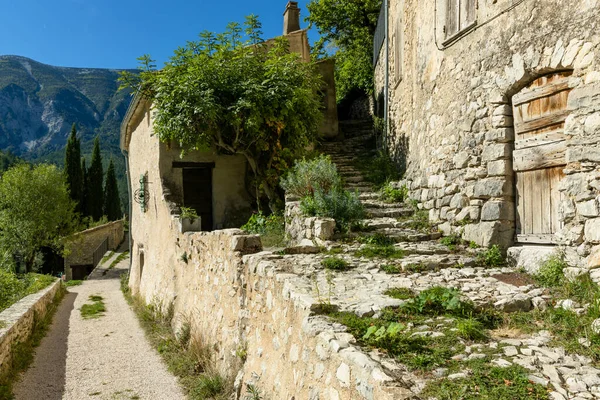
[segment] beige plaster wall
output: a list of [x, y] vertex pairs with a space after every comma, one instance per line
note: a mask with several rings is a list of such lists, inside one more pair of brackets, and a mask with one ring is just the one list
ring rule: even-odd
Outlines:
[[[510, 97], [537, 77], [553, 71], [573, 69], [569, 84], [572, 88], [568, 106], [572, 112], [565, 124], [565, 132], [571, 137], [568, 142], [566, 176], [559, 189], [567, 196], [561, 207], [565, 228], [555, 236], [555, 243], [566, 246], [570, 263], [581, 265], [600, 240], [594, 228], [600, 226], [599, 192], [600, 182], [600, 37], [598, 33], [600, 3], [596, 0], [544, 0], [524, 1], [509, 11], [512, 1], [478, 1], [477, 16], [478, 27], [448, 47], [443, 48], [444, 1], [424, 2], [413, 0], [391, 0], [390, 6], [390, 118], [393, 128], [387, 143], [398, 160], [406, 154], [407, 162], [406, 182], [411, 190], [411, 196], [429, 211], [430, 220], [439, 224], [445, 232], [458, 231], [467, 239], [486, 246], [496, 242], [506, 247], [512, 243], [515, 228], [512, 146], [514, 138]], [[395, 25], [402, 23], [402, 75], [395, 77]], [[384, 89], [383, 55], [376, 69], [376, 94]]]

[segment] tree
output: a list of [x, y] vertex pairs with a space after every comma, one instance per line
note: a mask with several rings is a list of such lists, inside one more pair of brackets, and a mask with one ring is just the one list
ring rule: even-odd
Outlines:
[[90, 167], [88, 171], [88, 191], [87, 203], [89, 214], [95, 222], [101, 219], [103, 215], [104, 196], [103, 185], [103, 174], [102, 159], [100, 151], [99, 137], [95, 138]]
[[372, 64], [373, 40], [382, 3], [382, 0], [311, 0], [307, 7], [310, 13], [306, 20], [317, 27], [320, 37], [313, 48], [313, 55], [320, 56], [326, 53], [327, 48], [333, 52], [336, 58], [336, 92], [339, 100], [343, 99], [352, 89], [358, 89], [368, 94], [373, 93], [373, 68]]
[[115, 173], [115, 170], [112, 158], [111, 159], [107, 170], [104, 191], [104, 215], [106, 215], [109, 221], [115, 221], [122, 218], [121, 202], [119, 197], [117, 181]]
[[79, 206], [82, 217], [89, 217], [90, 213], [88, 204], [89, 192], [88, 194], [89, 189], [89, 185], [88, 170], [87, 170], [85, 158], [81, 159], [82, 183], [82, 193], [80, 207]]
[[77, 203], [76, 211], [81, 212], [80, 204], [82, 199], [83, 187], [83, 183], [81, 165], [81, 159], [80, 142], [77, 136], [76, 124], [73, 124], [69, 138], [66, 146], [65, 155], [65, 166], [64, 171], [66, 183], [71, 199]]
[[0, 182], [0, 251], [9, 252], [14, 256], [22, 259], [28, 272], [32, 270], [36, 256], [42, 247], [49, 247], [60, 252], [63, 248], [61, 238], [73, 232], [77, 227], [77, 216], [74, 210], [76, 203], [71, 199], [62, 173], [53, 165], [43, 164], [32, 166], [28, 164], [17, 164], [4, 173]]
[[277, 189], [279, 177], [295, 157], [304, 152], [306, 147], [316, 139], [319, 123], [322, 117], [318, 92], [322, 81], [313, 63], [303, 63], [298, 54], [290, 53], [288, 41], [284, 37], [267, 42], [262, 41], [259, 21], [254, 15], [246, 18], [244, 37], [241, 28], [236, 22], [229, 24], [225, 33], [217, 35], [207, 32], [202, 33], [198, 42], [190, 42], [183, 48], [179, 48], [162, 70], [156, 71], [150, 56], [141, 56], [142, 70], [139, 76], [125, 71], [120, 78], [126, 87], [133, 87], [153, 102], [155, 112], [153, 130], [162, 141], [175, 141], [186, 151], [214, 149], [222, 154], [243, 154], [255, 178], [255, 188], [269, 198], [271, 208], [276, 208], [281, 196]]

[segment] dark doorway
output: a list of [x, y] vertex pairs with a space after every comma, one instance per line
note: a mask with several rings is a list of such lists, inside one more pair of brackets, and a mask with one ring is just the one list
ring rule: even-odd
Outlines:
[[91, 265], [74, 265], [70, 266], [72, 271], [72, 280], [83, 280], [94, 270], [94, 266], [90, 264]]
[[212, 184], [212, 168], [183, 168], [183, 180], [184, 206], [195, 209], [197, 213], [201, 218], [201, 226], [203, 231], [213, 231]]

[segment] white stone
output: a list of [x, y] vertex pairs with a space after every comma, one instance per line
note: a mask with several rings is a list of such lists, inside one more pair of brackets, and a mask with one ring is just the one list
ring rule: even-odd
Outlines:
[[585, 236], [587, 241], [594, 243], [600, 243], [600, 218], [593, 218], [595, 219], [590, 219], [586, 221], [585, 226]]
[[598, 335], [599, 333], [600, 335], [600, 318], [595, 320], [591, 323], [591, 327], [592, 331], [593, 332]]
[[341, 363], [336, 372], [336, 376], [342, 387], [349, 387], [350, 385], [350, 368], [347, 364], [343, 363]]

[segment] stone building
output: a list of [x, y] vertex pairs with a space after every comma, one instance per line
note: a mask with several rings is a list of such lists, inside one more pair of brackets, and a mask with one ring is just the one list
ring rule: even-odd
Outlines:
[[387, 66], [389, 129], [386, 142], [395, 158], [406, 158], [407, 168], [405, 182], [421, 207], [429, 211], [429, 218], [446, 233], [457, 232], [465, 239], [483, 246], [498, 244], [504, 248], [513, 247], [509, 253], [518, 258], [526, 253], [544, 254], [554, 250], [557, 245], [565, 249], [568, 263], [581, 266], [596, 262], [600, 255], [600, 2], [596, 0], [437, 0], [431, 1], [389, 0], [387, 36], [383, 9], [374, 50], [376, 97], [381, 101], [385, 96]]

